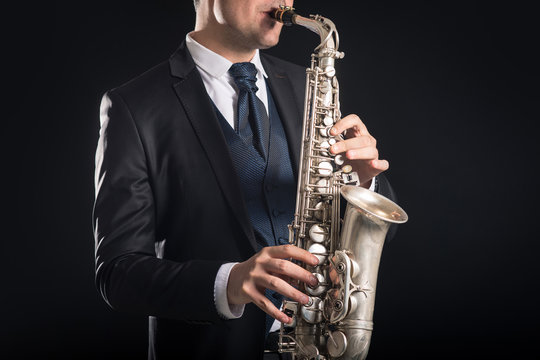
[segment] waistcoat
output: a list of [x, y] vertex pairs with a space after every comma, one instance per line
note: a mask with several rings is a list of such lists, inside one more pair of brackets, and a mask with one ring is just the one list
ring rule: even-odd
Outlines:
[[239, 179], [246, 205], [258, 244], [262, 247], [267, 246], [280, 245], [288, 243], [288, 230], [287, 225], [292, 222], [294, 212], [296, 192], [296, 184], [293, 173], [291, 159], [285, 132], [275, 104], [268, 87], [268, 107], [270, 126], [270, 134], [268, 154], [266, 161], [259, 154], [253, 146], [245, 143], [234, 130], [219, 111], [214, 107], [231, 154], [236, 173]]
[[[246, 144], [234, 130], [215, 106], [214, 107], [231, 154], [236, 173], [239, 179], [243, 195], [257, 242], [261, 248], [265, 246], [283, 245], [288, 243], [288, 225], [292, 222], [294, 214], [296, 191], [296, 184], [293, 173], [290, 153], [284, 129], [269, 88], [267, 86], [268, 100], [268, 109], [270, 125], [270, 135], [266, 161], [252, 145]], [[279, 294], [267, 289], [265, 295], [279, 308], [281, 304], [283, 297]], [[267, 334], [274, 319], [267, 315], [266, 328]]]

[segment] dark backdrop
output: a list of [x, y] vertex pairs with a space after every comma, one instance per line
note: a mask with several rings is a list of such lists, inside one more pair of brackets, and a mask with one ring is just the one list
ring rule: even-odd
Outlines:
[[[379, 142], [381, 156], [391, 161], [388, 175], [411, 221], [399, 228], [396, 239], [385, 246], [379, 276], [374, 334], [369, 359], [537, 359], [540, 352], [533, 344], [540, 334], [538, 243], [536, 223], [538, 192], [534, 171], [538, 157], [534, 124], [538, 116], [534, 49], [539, 46], [532, 10], [518, 3], [398, 1], [356, 2], [296, 1], [300, 14], [319, 13], [336, 22], [346, 57], [337, 66], [343, 113], [358, 113]], [[2, 14], [14, 24], [5, 30], [4, 59], [10, 97], [4, 109], [5, 210], [2, 249], [2, 358], [101, 359], [145, 359], [147, 323], [144, 316], [112, 312], [98, 295], [93, 282], [93, 241], [91, 218], [93, 195], [93, 158], [99, 131], [98, 108], [102, 94], [169, 57], [193, 26], [192, 1], [115, 1], [93, 0], [34, 4], [20, 3], [18, 9]], [[279, 46], [268, 52], [305, 66], [318, 38], [303, 28], [286, 28]]]

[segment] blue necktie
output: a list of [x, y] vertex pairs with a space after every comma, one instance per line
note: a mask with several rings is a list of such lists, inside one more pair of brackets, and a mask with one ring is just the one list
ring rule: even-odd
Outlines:
[[239, 90], [237, 109], [237, 117], [235, 127], [237, 133], [247, 145], [252, 145], [265, 161], [267, 159], [269, 138], [269, 120], [264, 103], [255, 95], [258, 88], [256, 85], [256, 78], [257, 70], [254, 64], [247, 62], [233, 64], [229, 70], [229, 72], [233, 78]]
[[[239, 91], [237, 110], [237, 117], [235, 127], [237, 133], [247, 145], [252, 145], [266, 162], [269, 150], [270, 122], [264, 104], [256, 95], [258, 88], [256, 85], [256, 78], [257, 70], [254, 64], [247, 62], [233, 64], [229, 70], [230, 75], [232, 76]], [[265, 295], [278, 309], [281, 305], [283, 296], [273, 291], [266, 289]], [[266, 333], [267, 335], [274, 321], [271, 316], [266, 315]], [[250, 213], [253, 225], [257, 227], [257, 214]]]

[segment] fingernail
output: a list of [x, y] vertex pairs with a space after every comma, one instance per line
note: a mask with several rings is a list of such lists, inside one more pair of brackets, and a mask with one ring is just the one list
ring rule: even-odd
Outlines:
[[336, 145], [332, 145], [331, 148], [330, 148], [333, 153], [337, 153], [339, 149], [339, 147], [336, 143]]
[[281, 318], [281, 320], [280, 321], [286, 324], [288, 324], [292, 319], [285, 315]]
[[314, 265], [318, 265], [319, 263], [319, 259], [317, 257], [313, 256], [312, 260], [312, 264]]
[[337, 133], [337, 131], [335, 127], [332, 127], [330, 130], [330, 134], [332, 135], [336, 135]]
[[301, 303], [304, 304], [308, 303], [309, 301], [309, 300], [308, 296], [304, 295], [302, 295], [301, 298]]
[[311, 286], [316, 286], [318, 284], [318, 280], [315, 276], [311, 276], [309, 282]]

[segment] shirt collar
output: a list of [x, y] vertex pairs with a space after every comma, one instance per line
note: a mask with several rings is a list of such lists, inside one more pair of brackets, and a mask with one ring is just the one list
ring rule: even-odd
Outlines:
[[[186, 36], [186, 45], [196, 65], [201, 69], [213, 77], [218, 78], [226, 74], [233, 63], [224, 57], [216, 53], [200, 44], [191, 37], [189, 33]], [[250, 62], [254, 64], [258, 71], [260, 73], [266, 78], [268, 77], [263, 67], [260, 59], [259, 50], [257, 49], [254, 56]]]

